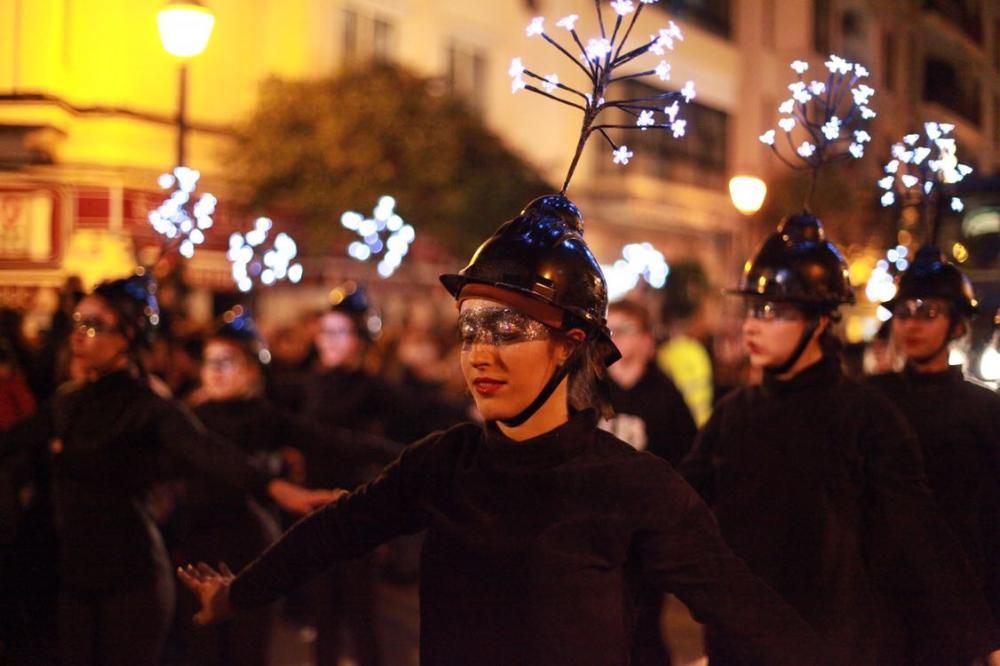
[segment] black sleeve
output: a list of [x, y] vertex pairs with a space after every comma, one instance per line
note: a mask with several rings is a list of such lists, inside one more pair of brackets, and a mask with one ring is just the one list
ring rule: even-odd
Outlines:
[[239, 573], [232, 585], [230, 597], [234, 607], [252, 607], [268, 603], [284, 595], [323, 571], [335, 561], [357, 557], [395, 536], [414, 533], [426, 526], [427, 516], [422, 499], [423, 489], [440, 483], [444, 479], [435, 479], [429, 460], [442, 435], [434, 435], [409, 447], [375, 479], [337, 502], [326, 506], [301, 519], [259, 557]]
[[888, 400], [872, 392], [865, 403], [870, 411], [863, 420], [867, 427], [861, 434], [866, 453], [866, 474], [871, 507], [867, 529], [869, 548], [882, 583], [900, 608], [920, 610], [920, 632], [933, 632], [932, 643], [942, 646], [958, 661], [970, 661], [1000, 647], [1000, 636], [991, 619], [991, 614], [966, 557], [934, 501], [926, 479], [920, 447], [910, 427]]
[[713, 412], [709, 419], [699, 432], [691, 450], [681, 463], [678, 470], [684, 478], [709, 506], [713, 505], [716, 499], [715, 476], [712, 459], [721, 436], [725, 411], [720, 404]]
[[662, 470], [657, 486], [662, 489], [654, 506], [650, 507], [644, 526], [636, 536], [636, 546], [646, 581], [678, 596], [689, 608], [697, 620], [719, 630], [742, 645], [745, 655], [757, 658], [752, 662], [776, 666], [827, 663], [821, 640], [811, 627], [767, 585], [753, 574], [742, 560], [736, 557], [725, 543], [709, 510], [690, 487], [672, 470]]
[[175, 401], [150, 395], [152, 416], [157, 436], [167, 452], [201, 472], [231, 486], [251, 493], [260, 498], [268, 497], [267, 486], [272, 477], [250, 464], [246, 454], [236, 446], [207, 431], [188, 408]]
[[986, 559], [986, 579], [985, 584], [987, 599], [996, 622], [1000, 623], [1000, 396], [990, 395], [990, 400], [986, 408], [987, 432], [981, 443], [984, 462], [987, 472], [987, 486], [979, 512], [979, 521], [983, 539], [984, 554]]
[[371, 464], [386, 465], [397, 457], [402, 449], [402, 445], [380, 436], [360, 431], [316, 423], [277, 409], [275, 415], [280, 424], [281, 444], [295, 447], [303, 452], [310, 464], [315, 463], [329, 469], [338, 466], [354, 467]]

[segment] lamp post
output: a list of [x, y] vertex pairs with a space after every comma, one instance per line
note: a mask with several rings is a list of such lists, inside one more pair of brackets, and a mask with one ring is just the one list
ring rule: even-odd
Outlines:
[[175, 166], [184, 166], [186, 161], [185, 140], [188, 127], [186, 115], [187, 95], [187, 61], [203, 52], [211, 35], [215, 22], [215, 18], [211, 11], [198, 0], [171, 0], [158, 12], [157, 21], [162, 45], [167, 52], [180, 60], [177, 121], [178, 128], [177, 145], [177, 162]]
[[759, 211], [766, 196], [767, 186], [763, 180], [754, 176], [738, 175], [729, 180], [729, 189], [732, 202], [736, 209], [748, 217]]

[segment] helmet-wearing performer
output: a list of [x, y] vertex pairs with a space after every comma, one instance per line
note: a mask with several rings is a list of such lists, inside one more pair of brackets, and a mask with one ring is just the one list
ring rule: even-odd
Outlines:
[[[397, 390], [364, 367], [380, 321], [363, 285], [348, 281], [329, 292], [330, 308], [320, 316], [315, 342], [318, 353], [318, 364], [306, 380], [299, 416], [319, 426], [387, 436], [395, 441], [408, 442], [418, 438], [410, 435], [417, 416], [409, 409], [410, 403]], [[317, 664], [336, 664], [347, 652], [342, 636], [347, 635], [354, 647], [354, 658], [359, 666], [377, 666], [382, 662], [376, 629], [376, 579], [378, 571], [374, 556], [366, 556], [347, 562], [332, 564], [323, 576], [311, 583], [308, 592], [314, 615], [317, 635], [314, 647]], [[394, 458], [399, 448], [373, 468], [370, 460], [345, 465], [337, 441], [319, 439], [320, 446], [309, 447], [306, 453], [309, 483], [314, 486], [352, 489], [372, 478], [376, 471]]]
[[[966, 566], [957, 543], [940, 516], [927, 487], [918, 444], [899, 412], [879, 393], [847, 378], [842, 372], [830, 329], [840, 305], [855, 302], [845, 261], [814, 215], [804, 212], [785, 218], [746, 264], [736, 295], [745, 300], [744, 343], [752, 366], [763, 371], [763, 384], [738, 389], [722, 400], [703, 429], [691, 455], [681, 466], [682, 473], [713, 509], [724, 538], [741, 558], [822, 634], [833, 663], [844, 666], [886, 666], [901, 663], [883, 632], [882, 562], [884, 557], [908, 584], [897, 591], [902, 602], [932, 617], [966, 664], [1000, 646], [990, 624], [989, 611]], [[710, 662], [731, 665], [754, 664], [725, 631], [708, 628], [707, 643]]]
[[[996, 626], [1000, 628], [1000, 395], [965, 380], [961, 367], [948, 365], [951, 346], [968, 334], [979, 307], [970, 280], [957, 266], [949, 262], [933, 243], [940, 220], [939, 201], [949, 184], [928, 177], [934, 172], [915, 174], [931, 184], [930, 188], [918, 187], [928, 221], [928, 243], [919, 249], [906, 270], [899, 276], [895, 297], [883, 304], [892, 314], [891, 322], [893, 343], [906, 362], [901, 372], [874, 376], [870, 381], [900, 409], [918, 437], [930, 487], [952, 531], [957, 536], [975, 573], [975, 579], [990, 604]], [[915, 610], [904, 606], [896, 609], [903, 620], [907, 663], [923, 666], [961, 664], [963, 654], [939, 627]], [[933, 148], [952, 149], [940, 124], [928, 123]], [[953, 208], [963, 207], [951, 197]]]
[[138, 365], [138, 353], [155, 330], [158, 316], [153, 283], [146, 274], [100, 284], [78, 303], [72, 317], [71, 353], [84, 381], [60, 391], [51, 410], [52, 418], [34, 429], [31, 439], [48, 450], [52, 467], [56, 521], [60, 553], [59, 643], [64, 662], [85, 665], [159, 665], [161, 650], [173, 612], [175, 595], [169, 560], [148, 504], [151, 485], [164, 478], [164, 459], [180, 461], [224, 483], [262, 499], [272, 498], [290, 510], [303, 513], [333, 497], [332, 493], [308, 491], [257, 469], [241, 450], [208, 433], [183, 406], [154, 392]]
[[302, 520], [236, 578], [201, 564], [178, 571], [202, 601], [199, 620], [207, 622], [272, 600], [323, 570], [332, 561], [358, 556], [394, 536], [427, 529], [421, 563], [421, 663], [436, 665], [606, 666], [629, 663], [632, 583], [635, 575], [682, 598], [704, 622], [721, 625], [741, 638], [746, 651], [769, 664], [824, 663], [811, 630], [735, 557], [720, 538], [708, 510], [667, 463], [635, 449], [597, 427], [598, 414], [607, 410], [601, 389], [607, 366], [619, 357], [606, 324], [607, 284], [584, 239], [582, 214], [564, 195], [539, 197], [483, 243], [463, 270], [440, 278], [458, 304], [462, 372], [486, 425], [462, 424], [411, 445], [372, 482]]

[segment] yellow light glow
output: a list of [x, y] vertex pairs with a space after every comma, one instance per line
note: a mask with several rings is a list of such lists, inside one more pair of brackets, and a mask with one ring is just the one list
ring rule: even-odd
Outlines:
[[188, 58], [199, 55], [206, 47], [214, 27], [215, 17], [208, 9], [197, 2], [171, 2], [158, 12], [157, 19], [161, 40], [165, 50], [172, 55], [181, 58]]
[[80, 277], [86, 289], [90, 289], [97, 284], [105, 280], [127, 277], [133, 274], [136, 268], [135, 255], [131, 239], [126, 235], [100, 230], [76, 230], [71, 236], [63, 263], [63, 270], [68, 275], [76, 275]]
[[952, 248], [952, 254], [956, 260], [960, 263], [964, 263], [969, 258], [969, 254], [966, 247], [962, 243], [956, 242]]
[[869, 280], [876, 264], [876, 260], [870, 253], [866, 253], [853, 258], [849, 263], [849, 280], [852, 285], [857, 285], [866, 284]]
[[737, 210], [746, 215], [751, 215], [760, 209], [766, 196], [767, 187], [764, 181], [757, 177], [740, 175], [732, 177], [729, 182], [729, 189], [732, 201]]

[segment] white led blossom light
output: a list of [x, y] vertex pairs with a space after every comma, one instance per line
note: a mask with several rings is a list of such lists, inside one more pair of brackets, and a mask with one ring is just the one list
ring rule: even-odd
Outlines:
[[377, 272], [384, 278], [390, 277], [401, 264], [415, 238], [415, 229], [395, 213], [396, 200], [386, 194], [379, 199], [370, 219], [354, 211], [347, 211], [341, 217], [341, 223], [344, 228], [356, 232], [363, 240], [350, 243], [347, 250], [349, 256], [359, 261], [366, 261], [372, 258], [381, 256], [376, 268]]
[[929, 243], [936, 237], [936, 226], [940, 220], [938, 200], [945, 201], [953, 212], [963, 212], [964, 205], [960, 198], [943, 191], [963, 179], [973, 171], [970, 166], [959, 163], [956, 153], [957, 149], [955, 139], [949, 135], [955, 125], [944, 123], [924, 122], [924, 136], [914, 132], [904, 135], [899, 143], [893, 144], [890, 151], [892, 158], [884, 167], [885, 176], [877, 181], [878, 188], [886, 191], [881, 198], [882, 207], [887, 207], [898, 203], [904, 206], [919, 205], [923, 207]]
[[148, 214], [148, 220], [155, 231], [163, 237], [165, 248], [170, 245], [176, 246], [180, 254], [187, 258], [192, 258], [196, 247], [205, 241], [204, 231], [212, 227], [214, 223], [213, 217], [218, 201], [211, 193], [203, 193], [198, 200], [192, 203], [192, 195], [200, 178], [200, 171], [181, 166], [174, 169], [173, 174], [162, 174], [158, 179], [158, 184], [164, 189], [175, 188], [168, 197], [154, 210]]
[[271, 247], [265, 249], [264, 245], [273, 226], [272, 219], [265, 217], [255, 219], [254, 228], [245, 234], [235, 232], [230, 236], [227, 257], [231, 263], [231, 273], [239, 291], [250, 292], [257, 282], [266, 286], [271, 286], [282, 280], [287, 280], [292, 283], [300, 282], [303, 275], [303, 268], [301, 264], [294, 261], [297, 255], [297, 244], [288, 234], [281, 232], [276, 235]]
[[[626, 165], [634, 154], [611, 137], [610, 130], [641, 129], [669, 130], [675, 138], [683, 137], [687, 130], [687, 122], [679, 116], [679, 99], [689, 104], [697, 97], [694, 81], [686, 81], [678, 91], [665, 91], [643, 97], [629, 98], [606, 94], [610, 87], [617, 82], [655, 76], [660, 81], [671, 81], [672, 69], [669, 62], [661, 60], [647, 70], [618, 74], [619, 69], [649, 52], [660, 56], [685, 39], [681, 30], [673, 20], [637, 47], [625, 49], [625, 44], [645, 6], [658, 0], [613, 0], [608, 3], [596, 3], [599, 35], [583, 39], [577, 32], [579, 16], [573, 13], [556, 21], [555, 26], [570, 33], [573, 45], [564, 47], [546, 32], [543, 17], [534, 17], [525, 30], [527, 37], [539, 36], [573, 62], [585, 74], [587, 85], [582, 89], [574, 88], [569, 81], [554, 74], [541, 75], [524, 66], [520, 58], [514, 58], [509, 69], [512, 93], [527, 90], [583, 111], [580, 140], [560, 193], [565, 194], [587, 139], [594, 132], [599, 133], [611, 147], [613, 163]], [[604, 123], [598, 118], [602, 111], [613, 108], [632, 118], [629, 122], [615, 121]], [[605, 24], [606, 6], [613, 10], [614, 26]]]
[[819, 170], [824, 164], [848, 158], [860, 159], [865, 154], [865, 145], [872, 137], [860, 126], [875, 113], [867, 106], [876, 90], [860, 81], [869, 75], [865, 68], [832, 54], [825, 64], [830, 73], [826, 81], [803, 79], [804, 74], [810, 69], [808, 63], [801, 60], [793, 61], [790, 66], [798, 78], [787, 86], [792, 96], [778, 105], [780, 116], [777, 123], [779, 130], [785, 134], [785, 147], [780, 149], [775, 130], [769, 130], [758, 137], [760, 142], [766, 145], [788, 166], [794, 169], [812, 171], [812, 182], [814, 186]]
[[607, 278], [609, 300], [616, 301], [622, 298], [637, 285], [641, 278], [653, 287], [662, 289], [671, 270], [663, 255], [649, 242], [627, 244], [623, 247], [622, 258], [617, 260], [613, 265], [602, 266], [603, 272]]
[[633, 156], [633, 152], [628, 150], [627, 145], [622, 145], [613, 150], [613, 162], [616, 164], [627, 165]]

